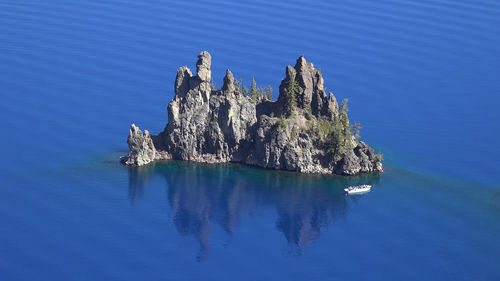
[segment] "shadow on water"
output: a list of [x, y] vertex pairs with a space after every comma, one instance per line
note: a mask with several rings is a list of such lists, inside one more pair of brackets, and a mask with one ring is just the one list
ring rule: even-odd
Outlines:
[[311, 175], [301, 175], [296, 173], [259, 169], [238, 165], [210, 165], [196, 164], [178, 161], [168, 161], [137, 168], [129, 168], [129, 194], [132, 205], [142, 195], [151, 178], [158, 176], [165, 178], [168, 186], [167, 193], [167, 200], [175, 212], [173, 221], [180, 235], [194, 235], [200, 244], [200, 254], [197, 258], [202, 261], [210, 249], [209, 238], [211, 224], [217, 224], [230, 236], [234, 235], [235, 225], [243, 211], [249, 212], [261, 206], [275, 208], [278, 215], [276, 227], [284, 235], [290, 246], [292, 252], [301, 253], [304, 246], [319, 238], [323, 228], [334, 223], [336, 219], [346, 217], [349, 207], [343, 190], [344, 186], [364, 183], [376, 184], [380, 177], [376, 175], [365, 175], [350, 177]]

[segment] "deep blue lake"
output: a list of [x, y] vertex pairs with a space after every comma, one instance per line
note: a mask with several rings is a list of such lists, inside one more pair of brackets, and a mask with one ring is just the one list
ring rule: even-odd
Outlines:
[[[162, 1], [101, 0], [45, 1], [0, 0], [0, 118], [1, 122], [0, 207], [0, 280], [500, 280], [500, 4], [495, 0], [305, 1]], [[196, 55], [204, 49], [212, 54], [212, 77], [219, 87], [227, 67], [248, 85], [253, 75], [260, 86], [272, 85], [276, 95], [287, 64], [294, 64], [300, 54], [322, 70], [326, 87], [340, 99], [349, 98], [350, 120], [362, 123], [361, 138], [384, 154], [385, 174], [350, 177], [307, 175], [258, 169], [237, 165], [203, 165], [170, 161], [133, 169], [118, 164], [118, 157], [127, 153], [126, 139], [131, 122], [157, 135], [165, 126], [177, 68], [186, 65], [195, 71]], [[349, 184], [373, 183], [370, 194], [346, 197], [341, 190]]]

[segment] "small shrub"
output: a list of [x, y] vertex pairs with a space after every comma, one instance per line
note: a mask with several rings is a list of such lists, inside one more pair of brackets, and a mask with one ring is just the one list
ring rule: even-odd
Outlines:
[[243, 85], [242, 79], [240, 76], [240, 80], [235, 80], [235, 87], [236, 87], [238, 91], [236, 91], [240, 93], [238, 94], [243, 94], [243, 87], [242, 89]]
[[305, 116], [307, 120], [311, 120], [312, 118], [312, 111], [311, 107], [309, 107], [305, 115]]
[[285, 118], [282, 115], [278, 120], [279, 128], [285, 130], [286, 130], [287, 126]]
[[295, 141], [297, 137], [297, 132], [295, 127], [293, 127], [291, 133], [291, 141]]

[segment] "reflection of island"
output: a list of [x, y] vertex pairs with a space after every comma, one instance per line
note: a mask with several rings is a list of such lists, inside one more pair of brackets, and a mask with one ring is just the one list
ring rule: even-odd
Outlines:
[[276, 227], [283, 233], [290, 244], [299, 250], [319, 237], [322, 228], [331, 224], [336, 218], [345, 216], [347, 209], [347, 203], [342, 188], [349, 184], [372, 183], [378, 180], [378, 175], [366, 175], [354, 177], [314, 176], [308, 176], [291, 173], [256, 169], [235, 165], [204, 165], [194, 164], [178, 161], [171, 161], [166, 163], [157, 163], [145, 167], [129, 168], [129, 192], [132, 202], [142, 194], [151, 175], [159, 175], [165, 177], [168, 185], [168, 201], [175, 210], [174, 222], [178, 231], [182, 235], [194, 235], [200, 243], [202, 252], [207, 251], [210, 247], [208, 240], [211, 222], [221, 226], [229, 236], [233, 234], [234, 226], [241, 212], [261, 206], [270, 206], [277, 208], [278, 216]]

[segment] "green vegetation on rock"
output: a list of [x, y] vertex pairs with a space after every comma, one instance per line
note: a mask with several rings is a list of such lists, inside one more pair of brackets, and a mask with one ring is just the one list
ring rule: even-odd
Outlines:
[[257, 85], [256, 81], [254, 77], [252, 77], [251, 81], [251, 85], [249, 89], [245, 84], [244, 86], [242, 79], [233, 81], [237, 90], [237, 92], [241, 93], [244, 96], [246, 96], [251, 98], [253, 102], [257, 102], [266, 99], [272, 101], [272, 90], [271, 86], [268, 86], [267, 91], [267, 93], [264, 87], [257, 87]]
[[266, 92], [268, 100], [271, 101], [273, 100], [273, 91], [271, 86], [269, 85], [267, 89], [267, 94]]
[[[338, 113], [334, 115], [331, 120], [320, 118], [316, 120], [307, 112], [304, 114], [310, 118], [306, 122], [305, 132], [309, 134], [312, 137], [316, 139], [318, 146], [325, 147], [328, 153], [332, 153], [335, 159], [339, 159], [344, 155], [346, 151], [353, 148], [353, 132], [350, 130], [355, 128], [350, 126], [349, 120], [347, 115], [348, 111], [347, 102], [346, 98], [342, 103], [341, 107]], [[359, 136], [359, 130], [360, 126], [357, 122], [355, 136]]]
[[291, 131], [291, 135], [290, 137], [291, 141], [295, 141], [297, 138], [297, 132], [296, 127], [293, 127]]
[[290, 74], [290, 78], [287, 85], [287, 94], [286, 99], [287, 97], [285, 108], [285, 112], [288, 116], [292, 116], [294, 113], [297, 106], [298, 84], [295, 78], [296, 78], [296, 74], [295, 72], [291, 72]]
[[279, 128], [283, 130], [286, 130], [287, 126], [285, 118], [282, 115], [278, 120]]
[[256, 82], [254, 77], [252, 77], [251, 84], [250, 92], [252, 100], [255, 101], [257, 99], [259, 92], [258, 88], [257, 90]]

